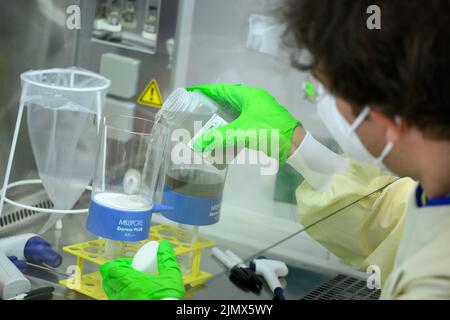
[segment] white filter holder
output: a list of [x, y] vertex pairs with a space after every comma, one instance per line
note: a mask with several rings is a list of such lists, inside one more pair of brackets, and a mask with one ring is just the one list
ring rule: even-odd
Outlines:
[[[71, 213], [85, 213], [88, 209], [72, 210], [74, 204], [85, 190], [89, 188], [89, 183], [92, 179], [95, 162], [95, 140], [90, 136], [98, 134], [102, 115], [103, 103], [110, 84], [109, 80], [95, 73], [76, 68], [30, 71], [21, 74], [22, 89], [17, 119], [6, 170], [0, 201], [0, 217], [5, 202], [16, 206], [34, 211], [52, 214], [45, 226], [41, 229], [40, 233], [44, 232], [66, 214]], [[32, 148], [39, 174], [41, 179], [16, 181], [12, 183], [9, 181], [21, 124], [25, 106], [28, 112], [28, 126]], [[7, 198], [7, 190], [11, 188], [31, 184], [43, 184], [49, 198], [55, 205], [55, 209], [46, 209], [25, 205]], [[94, 162], [91, 169], [92, 158]]]

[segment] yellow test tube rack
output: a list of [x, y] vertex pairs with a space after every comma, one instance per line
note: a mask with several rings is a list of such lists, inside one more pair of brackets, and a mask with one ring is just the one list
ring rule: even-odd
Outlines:
[[[108, 261], [104, 254], [105, 239], [98, 239], [86, 242], [63, 247], [63, 250], [77, 257], [77, 266], [75, 274], [70, 279], [61, 280], [60, 284], [85, 295], [98, 300], [106, 300], [108, 299], [102, 288], [102, 279], [99, 272], [89, 273], [84, 272], [86, 263], [91, 263], [100, 266]], [[194, 287], [202, 284], [213, 276], [212, 275], [200, 269], [201, 256], [204, 249], [215, 246], [215, 243], [203, 238], [197, 238], [195, 242], [187, 244], [179, 241], [176, 236], [179, 228], [168, 225], [155, 225], [151, 227], [149, 239], [131, 244], [126, 244], [126, 256], [132, 257], [139, 249], [143, 245], [149, 241], [157, 241], [166, 240], [170, 241], [174, 248], [175, 256], [192, 253], [193, 257], [192, 262], [191, 272], [183, 277], [184, 284]]]

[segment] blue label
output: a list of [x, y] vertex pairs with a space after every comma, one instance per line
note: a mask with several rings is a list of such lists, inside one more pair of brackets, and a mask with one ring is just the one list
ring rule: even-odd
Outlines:
[[151, 210], [143, 211], [125, 211], [107, 207], [95, 201], [91, 201], [86, 226], [89, 231], [98, 236], [114, 240], [135, 242], [147, 239], [151, 220]]
[[161, 212], [163, 216], [173, 221], [184, 224], [200, 226], [212, 225], [219, 221], [221, 206], [222, 196], [210, 197], [195, 197], [175, 192], [169, 188], [165, 188], [163, 198], [162, 204], [172, 209]]

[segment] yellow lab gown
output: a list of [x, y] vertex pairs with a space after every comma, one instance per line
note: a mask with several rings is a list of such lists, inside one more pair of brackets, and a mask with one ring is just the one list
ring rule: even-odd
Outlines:
[[305, 177], [305, 181], [301, 184], [296, 193], [302, 223], [304, 227], [312, 226], [307, 231], [311, 236], [347, 264], [360, 271], [366, 271], [369, 266], [374, 265], [379, 267], [381, 272], [382, 299], [425, 299], [450, 298], [450, 206], [428, 207], [418, 208], [415, 198], [417, 182], [409, 178], [398, 178], [373, 165], [356, 162], [335, 154], [323, 146], [307, 133], [302, 145], [288, 160], [289, 164]]

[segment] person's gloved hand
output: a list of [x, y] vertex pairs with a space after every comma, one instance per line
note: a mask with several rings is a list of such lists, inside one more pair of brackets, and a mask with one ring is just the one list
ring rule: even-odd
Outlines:
[[153, 276], [133, 269], [131, 265], [131, 259], [127, 258], [116, 259], [101, 266], [100, 270], [103, 280], [103, 288], [110, 300], [159, 300], [169, 298], [183, 299], [185, 294], [184, 285], [182, 279], [182, 274], [171, 244], [166, 240], [162, 240], [159, 246], [157, 255], [159, 275]]
[[[194, 142], [194, 149], [201, 152], [210, 151], [219, 147], [228, 147], [238, 145], [242, 145], [247, 148], [263, 151], [269, 156], [278, 159], [282, 164], [286, 161], [291, 146], [293, 133], [296, 127], [301, 125], [299, 121], [290, 115], [290, 113], [273, 98], [267, 91], [254, 87], [239, 85], [211, 84], [213, 85], [204, 85], [187, 88], [188, 91], [199, 91], [221, 104], [227, 105], [239, 111], [241, 115], [236, 119], [228, 124], [206, 132]], [[271, 148], [271, 134], [274, 130], [278, 130], [278, 148]], [[253, 139], [251, 131], [256, 134], [257, 139]], [[260, 130], [267, 132], [264, 136], [262, 135]]]

